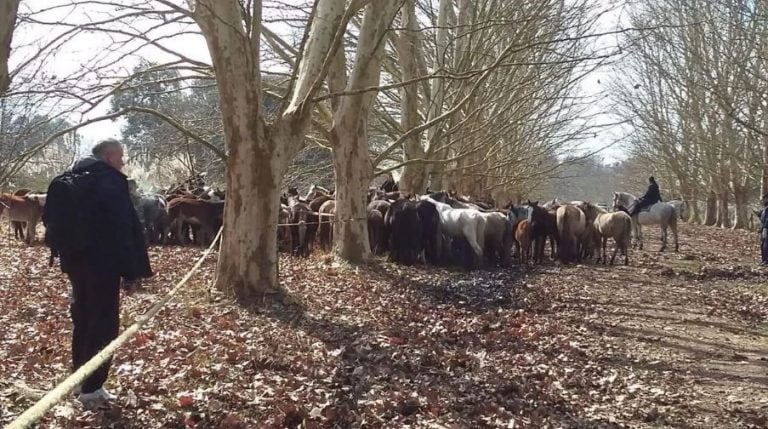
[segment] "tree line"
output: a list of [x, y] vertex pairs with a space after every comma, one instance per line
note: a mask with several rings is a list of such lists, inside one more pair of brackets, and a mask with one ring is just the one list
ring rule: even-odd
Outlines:
[[[447, 189], [506, 202], [545, 193], [565, 160], [593, 130], [588, 112], [595, 100], [578, 93], [582, 80], [616, 53], [595, 46], [601, 9], [593, 1], [411, 0], [341, 0], [240, 2], [235, 0], [94, 2], [65, 0], [35, 8], [18, 1], [17, 32], [50, 29], [37, 44], [21, 44], [4, 98], [31, 97], [83, 115], [108, 102], [110, 111], [53, 132], [31, 149], [40, 149], [79, 125], [125, 117], [124, 138], [136, 162], [159, 169], [172, 158], [190, 171], [209, 171], [226, 185], [225, 229], [219, 258], [217, 287], [244, 299], [279, 293], [276, 229], [280, 193], [288, 180], [334, 175], [339, 224], [334, 235], [336, 256], [356, 263], [370, 258], [366, 221], [366, 189], [376, 176], [397, 171], [404, 192], [422, 193], [428, 188]], [[72, 68], [44, 74], [52, 55], [93, 36], [108, 39], [107, 48]], [[173, 40], [187, 37], [206, 43], [210, 64], [178, 48]], [[128, 68], [119, 61], [137, 57], [142, 60]]]

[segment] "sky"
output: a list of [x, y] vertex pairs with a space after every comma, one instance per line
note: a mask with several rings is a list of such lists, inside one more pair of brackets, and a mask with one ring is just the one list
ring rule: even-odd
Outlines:
[[[44, 69], [60, 77], [79, 72], [88, 66], [88, 61], [96, 55], [107, 61], [115, 60], [115, 72], [125, 74], [137, 64], [141, 57], [151, 61], [162, 62], [175, 60], [174, 56], [152, 46], [142, 48], [139, 55], [125, 55], [118, 52], [110, 52], [109, 46], [114, 46], [114, 35], [92, 32], [70, 41], [52, 57], [46, 59]], [[14, 35], [14, 50], [11, 57], [11, 69], [37, 51], [36, 47], [64, 31], [66, 27], [53, 24], [62, 22], [77, 24], [109, 19], [111, 14], [90, 10], [86, 15], [81, 8], [64, 7], [45, 13], [34, 15], [36, 19], [48, 22], [52, 25], [24, 25]], [[605, 66], [593, 72], [581, 82], [582, 96], [593, 97], [595, 101], [588, 113], [595, 116], [594, 121], [599, 124], [615, 123], [616, 118], [611, 115], [605, 85], [611, 78], [611, 67]], [[600, 153], [608, 163], [625, 157], [620, 141], [627, 131], [617, 126], [598, 128], [594, 137], [582, 143], [582, 150], [590, 152], [603, 149]], [[203, 38], [198, 35], [186, 34], [164, 39], [162, 43], [175, 52], [198, 61], [210, 63], [207, 47]], [[109, 121], [99, 122], [80, 128], [79, 132], [83, 136], [86, 150], [91, 143], [107, 137], [120, 138], [121, 120]], [[598, 23], [597, 33], [615, 30], [622, 21], [622, 8], [610, 6], [620, 0], [595, 0], [601, 3], [601, 8], [612, 8], [611, 12], [604, 14]], [[21, 11], [38, 11], [56, 4], [66, 4], [68, 0], [23, 0]], [[73, 115], [72, 121], [89, 119], [108, 113], [110, 100], [104, 100], [83, 115]], [[596, 39], [596, 46], [606, 52], [614, 50], [618, 36], [610, 35]], [[147, 23], [135, 22], [136, 29], [146, 29]], [[172, 34], [176, 29], [166, 26], [166, 35]]]

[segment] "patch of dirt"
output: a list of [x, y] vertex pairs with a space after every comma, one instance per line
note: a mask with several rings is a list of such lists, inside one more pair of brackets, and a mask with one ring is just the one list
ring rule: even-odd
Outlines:
[[[680, 253], [659, 253], [655, 228], [646, 228], [646, 251], [632, 251], [630, 266], [564, 265], [549, 262], [542, 267], [466, 272], [426, 267], [402, 267], [378, 261], [365, 266], [341, 266], [320, 255], [306, 260], [281, 257], [281, 279], [296, 305], [242, 308], [209, 288], [215, 262], [208, 261], [177, 300], [169, 304], [152, 323], [115, 356], [109, 386], [121, 397], [108, 411], [87, 412], [69, 398], [47, 414], [40, 427], [53, 428], [109, 427], [127, 428], [352, 427], [511, 428], [760, 428], [768, 426], [768, 293], [763, 270], [754, 268], [758, 251], [753, 235], [683, 224]], [[68, 284], [57, 270], [47, 268], [47, 253], [43, 247], [26, 248], [0, 241], [0, 321], [6, 330], [0, 341], [0, 419], [3, 425], [34, 402], [32, 392], [46, 391], [68, 374], [71, 327], [68, 312]], [[122, 323], [126, 327], [158, 299], [201, 253], [201, 249], [169, 247], [151, 249], [156, 275], [139, 294], [123, 297]]]

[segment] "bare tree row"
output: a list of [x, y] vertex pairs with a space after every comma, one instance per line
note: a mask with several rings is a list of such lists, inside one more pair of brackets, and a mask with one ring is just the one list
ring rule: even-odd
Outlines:
[[[561, 157], [590, 130], [586, 114], [591, 100], [577, 96], [578, 82], [606, 58], [593, 48], [598, 13], [588, 0], [560, 1], [379, 0], [253, 1], [230, 0], [95, 2], [65, 0], [36, 11], [21, 6], [20, 23], [28, 28], [50, 28], [51, 38], [27, 52], [7, 96], [26, 96], [44, 91], [46, 99], [82, 116], [111, 101], [111, 110], [103, 115], [73, 122], [77, 125], [129, 115], [126, 134], [138, 158], [178, 156], [178, 145], [197, 145], [205, 149], [184, 152], [207, 165], [217, 160], [224, 163], [228, 202], [217, 277], [218, 287], [245, 299], [280, 292], [275, 231], [283, 181], [301, 150], [309, 145], [329, 148], [336, 181], [337, 217], [335, 253], [350, 262], [369, 258], [365, 193], [375, 175], [398, 170], [405, 192], [447, 188], [503, 201], [526, 196], [552, 175]], [[110, 43], [78, 66], [54, 75], [40, 72], [52, 55], [95, 34], [104, 36]], [[199, 59], [173, 41], [204, 40], [212, 63]], [[205, 107], [205, 87], [214, 88], [219, 107], [215, 112]], [[125, 60], [153, 58], [151, 63], [126, 65]], [[46, 138], [35, 150], [53, 140]]]
[[621, 113], [632, 125], [631, 143], [634, 155], [664, 180], [676, 195], [692, 203], [691, 220], [721, 227], [745, 228], [748, 224], [749, 207], [768, 191], [766, 164], [768, 160], [766, 77], [768, 32], [765, 3], [736, 0], [713, 1], [695, 0], [657, 0], [633, 4], [630, 20], [633, 26], [652, 28], [630, 42], [630, 52], [616, 71], [621, 77], [613, 89]]

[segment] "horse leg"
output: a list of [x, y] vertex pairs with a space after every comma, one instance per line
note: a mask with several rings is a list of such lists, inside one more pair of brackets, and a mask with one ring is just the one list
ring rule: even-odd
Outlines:
[[[298, 253], [300, 243], [298, 243], [298, 226], [296, 225], [291, 225], [290, 227], [291, 239], [291, 254], [295, 257]], [[295, 223], [292, 219], [290, 223]]]
[[25, 241], [28, 246], [31, 246], [33, 243], [35, 238], [36, 220], [28, 220], [26, 223], [26, 237]]
[[24, 231], [25, 227], [24, 223], [19, 221], [13, 221], [12, 224], [14, 231], [14, 237], [15, 239], [24, 241], [25, 239], [25, 235]]
[[545, 237], [538, 237], [533, 242], [533, 260], [534, 264], [539, 264], [543, 262], [543, 257], [545, 242], [547, 238]]
[[672, 232], [674, 237], [675, 245], [675, 252], [679, 252], [678, 232], [678, 230], [676, 222], [675, 223], [671, 225]]
[[614, 247], [611, 260], [610, 263], [611, 266], [614, 265], [614, 262], [618, 251], [620, 246], [620, 241], [618, 240], [614, 237]]
[[601, 237], [598, 250], [598, 263], [601, 262], [605, 265], [607, 261], [606, 260], [607, 237]]
[[666, 225], [662, 225], [661, 228], [661, 237], [662, 245], [660, 249], [660, 252], [664, 252], [667, 246], [667, 229]]
[[519, 250], [517, 256], [518, 256], [519, 264], [526, 264], [527, 262], [525, 253], [526, 253], [525, 247], [525, 243], [524, 242], [522, 243], [518, 243], [517, 245]]
[[472, 238], [467, 240], [472, 248], [478, 268], [482, 267], [483, 259], [483, 250], [480, 246], [475, 237], [470, 237]]
[[626, 242], [622, 242], [622, 252], [625, 258], [624, 265], [628, 265], [629, 261], [628, 254], [628, 247], [629, 247]]
[[[549, 239], [550, 247], [550, 259], [555, 260], [557, 256], [556, 253], [556, 248], [553, 236], [549, 236], [548, 239]], [[542, 247], [542, 256], [543, 254], [543, 245]], [[544, 239], [546, 241], [547, 238]]]

